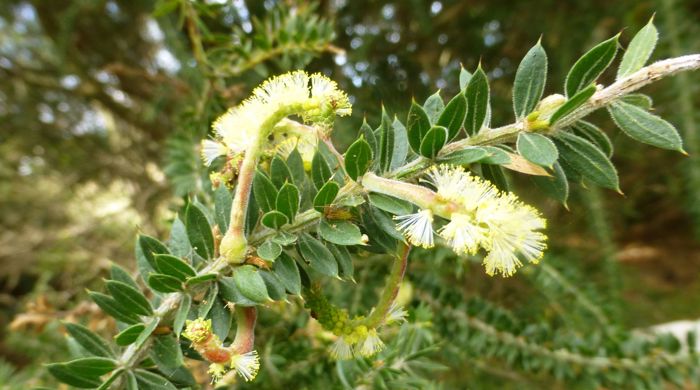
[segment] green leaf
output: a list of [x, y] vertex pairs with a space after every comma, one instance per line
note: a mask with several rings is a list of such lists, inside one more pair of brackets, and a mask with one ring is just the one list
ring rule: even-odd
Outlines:
[[278, 156], [274, 156], [271, 161], [270, 166], [270, 178], [272, 182], [278, 189], [282, 187], [285, 183], [289, 182], [293, 182], [293, 178], [290, 170], [286, 163]]
[[69, 333], [78, 343], [82, 347], [88, 352], [96, 356], [103, 357], [114, 357], [114, 353], [106, 342], [100, 337], [82, 325], [71, 323], [65, 323], [64, 325]]
[[339, 185], [333, 181], [329, 181], [323, 185], [316, 195], [313, 201], [313, 206], [317, 211], [322, 212], [325, 206], [332, 204], [336, 197], [339, 191]]
[[499, 190], [504, 191], [509, 191], [509, 185], [506, 177], [501, 167], [497, 165], [490, 165], [481, 165], [482, 173], [483, 178], [488, 181], [494, 184]]
[[389, 118], [383, 106], [382, 108], [382, 117], [381, 124], [378, 130], [379, 152], [379, 166], [381, 171], [384, 172], [390, 170], [394, 151], [394, 146], [395, 138], [394, 131], [391, 120]]
[[232, 195], [226, 187], [225, 185], [220, 185], [214, 192], [215, 216], [215, 220], [221, 232], [226, 232], [229, 226], [232, 200]]
[[[153, 310], [147, 298], [140, 291], [128, 284], [114, 280], [108, 280], [105, 282], [108, 290], [117, 302], [125, 308], [135, 314], [146, 316], [153, 314]], [[164, 255], [156, 255], [160, 257]]]
[[605, 153], [610, 158], [613, 153], [613, 146], [608, 136], [598, 127], [588, 122], [581, 120], [579, 120], [571, 127], [575, 134], [586, 139], [595, 145]]
[[370, 203], [375, 207], [393, 214], [398, 215], [404, 215], [409, 214], [413, 212], [413, 208], [412, 204], [406, 201], [393, 197], [386, 195], [374, 193], [370, 193], [369, 196]]
[[254, 302], [261, 303], [269, 301], [269, 298], [265, 283], [256, 267], [249, 265], [244, 265], [234, 269], [232, 277], [237, 288], [243, 296]]
[[155, 258], [157, 269], [160, 273], [174, 277], [183, 282], [188, 278], [196, 276], [196, 271], [188, 264], [179, 258], [171, 255], [156, 255]]
[[569, 193], [569, 185], [565, 174], [559, 163], [555, 162], [553, 165], [553, 173], [551, 177], [543, 176], [531, 176], [532, 179], [539, 188], [548, 196], [560, 202], [566, 207]]
[[141, 323], [135, 324], [125, 329], [115, 336], [114, 337], [115, 343], [119, 346], [126, 346], [134, 343], [145, 329], [145, 325]]
[[423, 108], [428, 116], [431, 125], [435, 123], [439, 117], [440, 113], [443, 111], [445, 106], [439, 90], [432, 95], [427, 98], [423, 105]]
[[117, 366], [117, 362], [112, 359], [100, 357], [89, 357], [87, 358], [82, 358], [63, 363], [64, 367], [71, 371], [77, 373], [84, 378], [97, 378], [114, 370]]
[[359, 228], [351, 222], [345, 221], [328, 221], [324, 219], [320, 223], [318, 229], [319, 235], [326, 241], [339, 245], [362, 245], [362, 234]]
[[619, 101], [631, 104], [636, 106], [647, 111], [652, 109], [653, 104], [653, 100], [647, 95], [639, 93], [631, 93], [633, 94], [628, 94], [621, 97]]
[[617, 51], [619, 34], [595, 46], [581, 57], [577, 61], [570, 70], [566, 78], [565, 85], [566, 96], [571, 97], [595, 82], [598, 77], [607, 69], [614, 59]]
[[214, 334], [219, 337], [220, 341], [226, 339], [231, 328], [232, 316], [231, 310], [227, 307], [225, 302], [220, 298], [214, 298], [212, 307], [207, 316], [212, 320], [212, 329]]
[[272, 300], [277, 301], [284, 300], [286, 297], [286, 292], [285, 288], [280, 280], [274, 273], [267, 271], [259, 271], [265, 283], [266, 288], [269, 295]]
[[521, 62], [516, 72], [513, 88], [513, 99], [514, 111], [516, 119], [520, 120], [525, 117], [533, 111], [542, 97], [546, 82], [548, 63], [547, 55], [539, 40], [537, 44], [530, 49]]
[[[436, 122], [436, 125], [445, 127], [448, 131], [448, 141], [453, 139], [458, 135], [460, 130], [463, 125], [466, 116], [467, 108], [467, 102], [466, 98], [463, 94], [459, 93], [450, 101], [440, 115], [440, 116]], [[409, 116], [410, 118], [410, 111]]]
[[278, 244], [282, 246], [287, 246], [292, 244], [296, 242], [297, 238], [296, 234], [289, 233], [282, 231], [278, 231], [277, 234], [270, 239], [273, 242]]
[[214, 255], [214, 240], [211, 227], [206, 217], [204, 212], [199, 206], [194, 203], [190, 202], [185, 213], [185, 222], [188, 238], [195, 252], [205, 259], [213, 259]]
[[216, 299], [219, 293], [219, 287], [217, 283], [210, 285], [204, 298], [198, 306], [197, 311], [197, 317], [206, 317], [213, 306]]
[[329, 244], [327, 247], [331, 252], [336, 260], [338, 264], [339, 271], [339, 275], [343, 278], [354, 281], [354, 268], [351, 257], [346, 247]]
[[477, 162], [489, 156], [489, 152], [485, 149], [481, 147], [467, 147], [457, 151], [445, 156], [437, 158], [438, 162], [450, 164], [455, 165], [468, 165], [472, 163]]
[[169, 381], [163, 377], [157, 374], [141, 369], [137, 369], [134, 371], [139, 390], [177, 390], [177, 388]]
[[126, 309], [113, 298], [107, 295], [89, 290], [88, 294], [93, 301], [107, 314], [113, 317], [117, 320], [129, 324], [136, 323], [140, 321], [139, 317], [131, 312], [132, 311]]
[[159, 254], [170, 253], [167, 247], [157, 239], [146, 235], [139, 235], [136, 240], [135, 249], [135, 254], [140, 275], [144, 281], [147, 279], [148, 274], [155, 270], [154, 254]]
[[[118, 379], [123, 373], [124, 375], [125, 369], [123, 368], [119, 368], [115, 370], [114, 370], [107, 379], [103, 382], [101, 384], [97, 389], [98, 390], [108, 390], [117, 378]], [[37, 390], [41, 390], [39, 389], [34, 389]]]
[[373, 159], [372, 150], [368, 142], [361, 136], [361, 137], [352, 144], [347, 150], [345, 154], [345, 168], [348, 175], [353, 181], [357, 181], [358, 178], [366, 173], [370, 166], [372, 159]]
[[294, 259], [285, 253], [282, 253], [278, 259], [274, 263], [272, 267], [272, 271], [277, 276], [288, 293], [295, 295], [299, 295], [301, 291], [301, 279], [298, 267]]
[[287, 216], [277, 211], [273, 210], [263, 215], [262, 220], [262, 224], [267, 227], [274, 229], [278, 229], [289, 222]]
[[187, 287], [189, 287], [215, 280], [219, 277], [217, 273], [205, 273], [207, 274], [203, 274], [191, 277], [188, 277], [186, 281], [185, 282]]
[[188, 257], [192, 255], [192, 249], [187, 233], [185, 225], [180, 218], [176, 217], [171, 225], [170, 237], [168, 241], [168, 246], [173, 254], [179, 257]]
[[386, 253], [386, 251], [394, 251], [396, 248], [397, 241], [404, 241], [403, 235], [396, 230], [395, 223], [389, 216], [377, 208], [373, 207], [367, 207], [360, 213], [364, 227], [369, 239], [369, 246], [367, 249], [376, 253]]
[[130, 285], [130, 286], [138, 289], [139, 287], [135, 280], [131, 276], [128, 271], [127, 271], [116, 263], [112, 263], [110, 273], [110, 278], [124, 283]]
[[511, 159], [507, 152], [500, 148], [491, 146], [485, 146], [481, 148], [487, 151], [487, 156], [478, 161], [483, 164], [496, 165], [505, 165], [511, 163]]
[[408, 140], [411, 147], [415, 152], [419, 152], [421, 142], [431, 127], [431, 124], [427, 114], [424, 109], [414, 101], [413, 99], [408, 113], [407, 122], [407, 128]]
[[332, 176], [332, 172], [326, 160], [321, 153], [317, 152], [314, 156], [312, 160], [311, 173], [312, 180], [314, 184], [317, 189], [321, 188]]
[[472, 74], [463, 67], [460, 67], [459, 82], [461, 92], [465, 90], [472, 76]]
[[621, 102], [617, 102], [608, 107], [608, 108], [613, 119], [617, 126], [626, 134], [630, 137], [640, 142], [661, 148], [678, 151], [684, 153], [682, 145], [682, 140], [674, 126], [660, 117], [652, 114], [632, 104]]
[[266, 175], [259, 170], [257, 170], [254, 177], [253, 184], [253, 193], [257, 204], [263, 212], [268, 212], [275, 209], [275, 203], [277, 195], [277, 190], [274, 185]]
[[298, 188], [293, 184], [289, 183], [285, 183], [279, 191], [276, 200], [276, 211], [280, 212], [286, 216], [289, 222], [293, 221], [299, 209], [300, 197]]
[[324, 275], [329, 276], [338, 276], [338, 269], [337, 264], [329, 250], [319, 241], [306, 233], [302, 233], [299, 237], [298, 244], [299, 251], [302, 256], [312, 268]]
[[420, 154], [425, 157], [430, 158], [434, 158], [446, 143], [448, 135], [448, 130], [444, 127], [435, 125], [431, 128], [425, 136], [422, 141], [420, 147]]
[[147, 284], [155, 291], [165, 293], [177, 292], [183, 290], [182, 281], [172, 276], [163, 274], [150, 274], [147, 280]]
[[246, 234], [250, 234], [256, 226], [260, 215], [260, 209], [258, 206], [255, 196], [254, 195], [249, 197], [249, 202], [247, 208], [245, 220], [245, 225], [244, 230]]
[[222, 277], [219, 281], [218, 286], [220, 293], [220, 297], [227, 301], [235, 303], [237, 305], [247, 307], [257, 306], [259, 304], [243, 296], [236, 285], [234, 279], [231, 277]]
[[79, 388], [88, 388], [93, 389], [97, 387], [101, 384], [101, 379], [94, 377], [87, 377], [81, 372], [77, 372], [72, 368], [67, 367], [65, 363], [54, 363], [50, 364], [47, 364], [46, 367], [50, 374], [62, 382]]
[[558, 152], [556, 147], [550, 139], [540, 134], [522, 132], [518, 135], [517, 142], [517, 149], [519, 154], [529, 161], [538, 165], [549, 167], [558, 159]]
[[303, 159], [297, 148], [294, 148], [287, 158], [286, 164], [289, 169], [293, 179], [293, 181], [296, 185], [301, 186], [305, 181], [306, 176], [305, 172]]
[[169, 334], [165, 335], [158, 335], [153, 337], [153, 342], [150, 355], [160, 369], [161, 368], [174, 369], [182, 365], [184, 361], [179, 342], [173, 334]]
[[616, 80], [626, 77], [642, 68], [647, 62], [655, 48], [658, 38], [658, 32], [653, 23], [653, 15], [647, 24], [634, 37], [630, 43], [622, 59], [617, 73]]
[[395, 116], [392, 125], [394, 136], [394, 147], [392, 155], [392, 160], [390, 170], [392, 171], [402, 166], [406, 161], [410, 148], [406, 129], [403, 123]]
[[593, 95], [596, 91], [595, 85], [589, 85], [588, 87], [575, 94], [574, 96], [570, 98], [552, 114], [549, 122], [550, 126], [555, 124], [558, 121], [574, 111], [589, 100]]
[[282, 247], [278, 244], [270, 240], [269, 240], [260, 245], [257, 249], [257, 255], [261, 258], [268, 261], [275, 261], [282, 251]]
[[179, 307], [176, 312], [175, 317], [173, 321], [173, 333], [179, 337], [180, 334], [188, 317], [189, 312], [191, 307], [192, 299], [190, 295], [186, 294], [182, 294]]
[[467, 101], [467, 112], [464, 125], [468, 135], [474, 135], [478, 133], [483, 125], [487, 115], [489, 100], [489, 85], [487, 77], [480, 65], [468, 83], [465, 93]]
[[368, 143], [371, 148], [372, 152], [372, 156], [376, 156], [378, 153], [378, 141], [372, 129], [366, 121], [366, 119], [363, 119], [363, 123], [359, 131], [360, 136], [364, 137], [365, 141]]
[[604, 153], [588, 141], [573, 134], [564, 132], [560, 132], [554, 140], [562, 159], [569, 165], [583, 176], [599, 186], [612, 189], [620, 192], [618, 175], [613, 165]]

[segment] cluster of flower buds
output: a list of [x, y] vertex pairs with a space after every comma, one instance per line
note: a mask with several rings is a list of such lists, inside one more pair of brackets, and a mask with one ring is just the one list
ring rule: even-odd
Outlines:
[[[347, 360], [355, 356], [370, 357], [384, 350], [384, 344], [378, 334], [378, 327], [371, 327], [365, 324], [365, 316], [355, 316], [351, 320], [347, 311], [331, 304], [319, 291], [312, 289], [306, 298], [305, 307], [310, 310], [312, 315], [322, 326], [326, 330], [338, 336], [329, 351], [332, 358], [339, 360]], [[391, 309], [381, 325], [385, 325], [405, 320], [406, 312], [400, 306], [392, 305]]]
[[[537, 210], [523, 203], [512, 193], [499, 191], [492, 183], [466, 172], [463, 168], [446, 165], [431, 167], [424, 181], [436, 188], [434, 196], [427, 202], [415, 202], [422, 208], [416, 213], [396, 217], [397, 227], [412, 245], [428, 248], [434, 246], [434, 236], [437, 232], [457, 254], [475, 254], [481, 247], [488, 253], [483, 261], [488, 275], [500, 273], [504, 276], [510, 276], [522, 265], [519, 256], [529, 262], [536, 263], [540, 260], [546, 247], [546, 235], [539, 230], [546, 228], [546, 222]], [[436, 231], [433, 227], [435, 215], [444, 218], [449, 221]]]
[[246, 381], [252, 381], [256, 376], [260, 366], [258, 354], [255, 350], [240, 353], [230, 346], [228, 347], [224, 346], [221, 340], [213, 333], [211, 319], [207, 320], [198, 317], [198, 319], [186, 322], [186, 326], [181, 335], [192, 342], [192, 347], [204, 358], [211, 363], [208, 373], [211, 375], [214, 382], [219, 382], [226, 377], [229, 370], [233, 370]]

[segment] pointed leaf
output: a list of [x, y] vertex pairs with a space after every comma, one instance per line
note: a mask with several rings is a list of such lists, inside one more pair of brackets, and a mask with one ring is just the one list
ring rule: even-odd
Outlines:
[[420, 154], [425, 157], [430, 158], [434, 158], [442, 148], [445, 144], [447, 140], [448, 132], [446, 128], [441, 126], [433, 126], [428, 132], [423, 139], [421, 143], [420, 150]]
[[460, 67], [459, 82], [461, 92], [465, 90], [472, 76], [472, 74], [463, 67]]
[[588, 122], [579, 119], [572, 127], [573, 133], [586, 139], [595, 145], [605, 153], [610, 158], [613, 153], [613, 146], [611, 141], [607, 135], [598, 127]]
[[304, 163], [303, 158], [296, 147], [289, 155], [286, 160], [286, 164], [289, 169], [293, 179], [293, 181], [296, 185], [301, 186], [305, 181], [306, 173], [305, 175]]
[[302, 233], [299, 237], [298, 244], [298, 249], [302, 256], [312, 268], [324, 275], [331, 276], [338, 276], [338, 269], [337, 264], [332, 255], [324, 245], [319, 241], [306, 233]]
[[620, 129], [630, 137], [640, 142], [661, 148], [683, 152], [682, 140], [674, 126], [660, 117], [652, 114], [634, 105], [623, 102], [616, 102], [609, 108], [612, 118]]
[[278, 211], [271, 211], [263, 215], [262, 220], [263, 225], [272, 229], [278, 229], [289, 222], [287, 216]]
[[570, 70], [566, 78], [565, 85], [566, 96], [571, 97], [575, 95], [596, 81], [596, 80], [607, 68], [611, 64], [615, 57], [617, 51], [619, 34], [595, 46], [581, 57], [577, 61]]
[[336, 197], [339, 191], [339, 186], [335, 181], [330, 181], [325, 184], [321, 188], [316, 195], [313, 201], [313, 206], [317, 211], [322, 212], [325, 206], [332, 204]]
[[220, 185], [214, 192], [215, 216], [215, 220], [219, 228], [220, 232], [226, 232], [229, 226], [232, 200], [232, 195], [225, 185]]
[[177, 388], [169, 381], [165, 378], [157, 374], [141, 369], [136, 369], [134, 371], [139, 390], [177, 390]]
[[293, 182], [293, 178], [290, 170], [286, 163], [278, 156], [274, 156], [270, 163], [270, 178], [272, 182], [278, 189], [282, 187], [286, 182]]
[[641, 29], [634, 37], [630, 43], [621, 61], [617, 74], [616, 80], [626, 77], [642, 68], [646, 63], [650, 57], [656, 45], [658, 38], [658, 32], [653, 23], [653, 16], [649, 21], [646, 26]]
[[540, 134], [523, 132], [518, 135], [517, 142], [517, 147], [518, 153], [531, 162], [543, 166], [550, 167], [558, 158], [558, 152], [556, 147], [550, 139]]
[[561, 157], [565, 162], [582, 175], [596, 184], [602, 187], [613, 189], [619, 192], [619, 181], [616, 169], [604, 153], [588, 141], [573, 134], [564, 132], [560, 132], [554, 140]]
[[382, 119], [381, 124], [378, 130], [379, 151], [379, 155], [378, 157], [380, 170], [384, 172], [388, 171], [391, 166], [394, 149], [395, 136], [391, 120], [389, 118], [383, 107], [382, 112]]
[[113, 317], [117, 320], [129, 324], [136, 323], [140, 321], [138, 316], [126, 309], [113, 298], [107, 295], [96, 292], [90, 291], [87, 293], [93, 301], [107, 314]]
[[[146, 316], [153, 314], [153, 310], [150, 303], [140, 291], [133, 287], [125, 283], [113, 280], [108, 280], [105, 282], [108, 290], [117, 302], [134, 314]], [[164, 255], [156, 255], [160, 257]]]
[[154, 254], [170, 253], [167, 247], [157, 239], [146, 235], [139, 235], [136, 240], [135, 249], [135, 254], [140, 275], [145, 282], [149, 273], [155, 270]]
[[474, 135], [478, 133], [483, 125], [486, 118], [489, 104], [489, 85], [487, 77], [480, 66], [472, 76], [466, 89], [465, 94], [467, 101], [467, 112], [464, 126], [469, 136]]
[[80, 324], [70, 323], [64, 323], [65, 326], [69, 334], [88, 352], [96, 356], [103, 357], [114, 357], [114, 354], [108, 344], [99, 336]]
[[398, 215], [402, 215], [411, 214], [413, 211], [413, 205], [406, 201], [393, 197], [386, 195], [374, 193], [369, 194], [370, 203], [375, 207], [393, 214]]
[[278, 258], [282, 251], [282, 247], [277, 243], [269, 240], [260, 245], [257, 249], [257, 255], [264, 260], [270, 261], [274, 261]]
[[258, 170], [254, 176], [253, 185], [253, 193], [257, 204], [263, 212], [268, 212], [274, 210], [277, 194], [277, 190], [269, 178], [262, 172]]
[[427, 98], [423, 105], [424, 110], [428, 116], [431, 125], [435, 123], [439, 117], [440, 113], [443, 111], [445, 106], [439, 90], [432, 95]]
[[211, 227], [208, 220], [205, 215], [204, 211], [196, 204], [191, 202], [186, 209], [185, 222], [188, 238], [194, 250], [204, 259], [213, 259], [214, 255], [214, 240]]
[[427, 114], [424, 109], [414, 101], [413, 99], [408, 113], [407, 122], [408, 141], [413, 150], [418, 153], [420, 149], [420, 144], [424, 137], [431, 128], [431, 124]]
[[346, 279], [353, 280], [354, 272], [354, 268], [350, 254], [346, 247], [329, 244], [327, 246], [333, 255], [336, 260], [338, 264], [339, 272], [339, 276]]
[[290, 222], [293, 221], [299, 209], [300, 197], [298, 188], [293, 184], [289, 183], [285, 183], [279, 190], [276, 200], [276, 211], [278, 211], [285, 215]]
[[244, 265], [234, 269], [232, 277], [237, 288], [244, 297], [254, 302], [261, 303], [267, 302], [269, 298], [265, 283], [257, 268], [250, 265]]
[[547, 55], [539, 40], [538, 43], [530, 49], [521, 62], [516, 72], [513, 88], [513, 99], [514, 111], [516, 119], [520, 120], [532, 112], [542, 97], [546, 81], [547, 73]]
[[370, 145], [361, 137], [352, 144], [347, 150], [345, 154], [345, 168], [348, 175], [352, 180], [357, 181], [358, 178], [366, 173], [371, 163], [373, 157]]
[[345, 221], [332, 221], [322, 220], [319, 225], [318, 232], [323, 239], [329, 242], [339, 245], [362, 245], [362, 234], [359, 228], [351, 222]]
[[114, 262], [111, 267], [110, 274], [110, 278], [127, 284], [133, 287], [139, 289], [138, 285], [128, 272], [123, 268]]
[[314, 156], [312, 160], [311, 172], [311, 176], [314, 184], [317, 189], [322, 187], [332, 176], [332, 172], [326, 160], [321, 153], [317, 152]]
[[160, 273], [174, 277], [183, 282], [188, 278], [196, 276], [196, 271], [188, 264], [179, 258], [171, 255], [156, 255], [155, 257], [157, 269]]
[[558, 121], [574, 111], [585, 103], [593, 96], [596, 91], [596, 87], [593, 85], [589, 85], [588, 87], [580, 91], [570, 98], [551, 115], [550, 122], [550, 126], [556, 124]]
[[536, 185], [548, 196], [560, 202], [566, 207], [569, 193], [569, 185], [565, 174], [559, 163], [555, 162], [553, 165], [553, 174], [551, 177], [537, 176], [531, 176]]
[[403, 123], [395, 116], [392, 125], [394, 136], [394, 147], [392, 155], [392, 160], [390, 170], [396, 169], [405, 164], [410, 148], [406, 129]]
[[172, 276], [161, 274], [151, 274], [148, 278], [147, 283], [149, 287], [155, 291], [164, 293], [177, 292], [183, 290], [182, 281]]
[[455, 165], [468, 165], [472, 163], [477, 162], [487, 157], [489, 153], [486, 149], [479, 147], [467, 147], [463, 149], [438, 158], [437, 161], [440, 162]]
[[[465, 96], [460, 93], [453, 97], [453, 98], [447, 105], [436, 122], [436, 125], [445, 127], [448, 131], [448, 141], [454, 139], [459, 133], [460, 129], [461, 129], [465, 119], [467, 110], [467, 101]], [[409, 116], [410, 118], [410, 111]]]
[[184, 361], [180, 345], [176, 338], [173, 334], [168, 334], [166, 335], [158, 335], [153, 337], [153, 342], [150, 355], [152, 359], [156, 362], [157, 366], [162, 369], [175, 369], [183, 364]]
[[181, 299], [180, 304], [176, 312], [175, 317], [173, 321], [173, 332], [178, 338], [180, 334], [188, 317], [189, 312], [191, 307], [192, 300], [190, 294], [183, 294]]
[[115, 336], [114, 337], [115, 343], [119, 346], [126, 346], [134, 343], [145, 329], [145, 325], [141, 323], [135, 324], [125, 329]]
[[285, 253], [281, 253], [280, 257], [273, 263], [272, 271], [277, 276], [288, 293], [295, 295], [299, 295], [301, 291], [301, 279], [298, 267], [295, 261]]

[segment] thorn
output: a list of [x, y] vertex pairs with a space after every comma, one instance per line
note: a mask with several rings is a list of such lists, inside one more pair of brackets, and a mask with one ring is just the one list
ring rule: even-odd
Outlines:
[[678, 151], [683, 155], [686, 157], [690, 156], [689, 155], [683, 148], [680, 148]]
[[537, 45], [541, 45], [542, 37], [543, 39], [543, 34], [540, 34], [539, 39], [538, 37]]

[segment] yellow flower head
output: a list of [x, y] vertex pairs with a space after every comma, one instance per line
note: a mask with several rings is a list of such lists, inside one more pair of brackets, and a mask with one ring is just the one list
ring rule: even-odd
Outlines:
[[251, 96], [239, 105], [230, 109], [213, 123], [213, 129], [222, 142], [216, 145], [207, 140], [202, 149], [205, 163], [210, 163], [216, 156], [227, 153], [235, 155], [243, 153], [250, 148], [259, 136], [269, 136], [262, 131], [274, 132], [276, 124], [288, 115], [298, 114], [305, 122], [326, 126], [331, 123], [335, 115], [344, 116], [351, 114], [351, 104], [346, 94], [340, 90], [335, 82], [320, 74], [309, 75], [303, 71], [294, 71], [269, 79], [254, 90]]
[[212, 324], [211, 319], [206, 320], [199, 318], [195, 320], [187, 320], [185, 330], [180, 334], [184, 337], [190, 340], [194, 343], [200, 343], [206, 340], [210, 336], [212, 335]]

